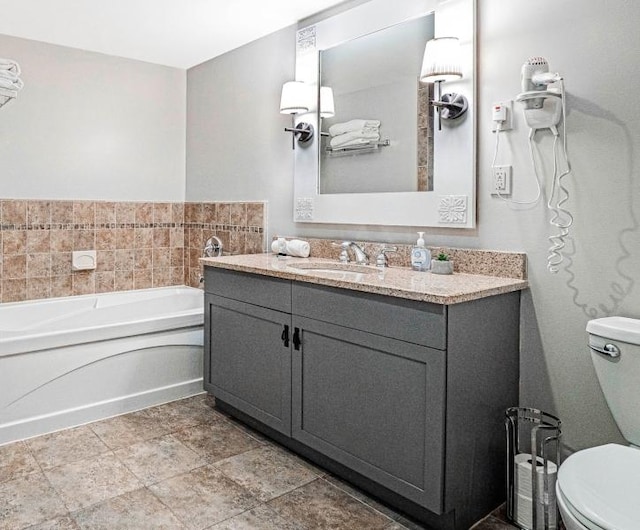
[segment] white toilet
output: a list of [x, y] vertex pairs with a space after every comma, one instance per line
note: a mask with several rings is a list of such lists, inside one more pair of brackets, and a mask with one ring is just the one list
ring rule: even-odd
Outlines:
[[623, 435], [632, 445], [609, 444], [576, 452], [568, 458], [560, 467], [556, 484], [556, 498], [563, 522], [568, 530], [640, 530], [640, 373], [640, 320], [618, 317], [609, 317], [590, 321], [587, 326], [592, 359], [601, 386], [610, 409]]

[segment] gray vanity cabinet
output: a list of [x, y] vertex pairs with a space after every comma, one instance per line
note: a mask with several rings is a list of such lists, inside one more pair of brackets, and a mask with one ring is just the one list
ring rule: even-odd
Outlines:
[[504, 409], [518, 404], [519, 292], [513, 292], [450, 305], [441, 305], [207, 267], [205, 273], [206, 288], [205, 329], [205, 388], [215, 396], [217, 406], [261, 430], [287, 446], [433, 527], [444, 530], [464, 530], [504, 501]]
[[288, 437], [291, 433], [291, 317], [290, 313], [240, 301], [229, 297], [243, 298], [246, 294], [253, 292], [252, 299], [287, 310], [290, 303], [290, 282], [266, 282], [258, 288], [264, 299], [257, 294], [251, 281], [241, 283], [234, 288], [232, 279], [223, 270], [207, 274], [207, 292], [205, 299], [205, 389], [220, 399]]

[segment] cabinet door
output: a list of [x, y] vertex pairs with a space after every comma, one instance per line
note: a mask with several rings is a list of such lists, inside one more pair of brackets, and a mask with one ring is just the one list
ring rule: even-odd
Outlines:
[[205, 380], [205, 388], [215, 396], [278, 431], [290, 436], [291, 430], [291, 318], [289, 314], [213, 295], [206, 295], [205, 328]]
[[294, 438], [388, 488], [436, 513], [442, 513], [445, 367], [445, 352], [413, 344], [294, 315], [293, 319], [295, 338], [292, 363], [293, 393], [293, 410], [292, 433]]

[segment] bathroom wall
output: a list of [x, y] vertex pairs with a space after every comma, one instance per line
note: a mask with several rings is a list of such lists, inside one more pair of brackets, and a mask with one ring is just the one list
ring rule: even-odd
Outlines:
[[0, 196], [6, 198], [169, 201], [183, 201], [185, 184], [185, 143], [186, 75], [184, 70], [12, 37], [0, 35], [0, 56], [16, 60], [20, 65], [25, 86], [16, 99], [0, 109]]
[[[640, 144], [640, 105], [634, 104], [640, 79], [637, 63], [640, 35], [635, 27], [640, 15], [640, 4], [632, 2], [525, 0], [478, 0], [478, 89], [479, 93], [478, 166], [478, 229], [465, 231], [429, 229], [425, 235], [429, 244], [520, 251], [528, 253], [531, 289], [522, 296], [521, 405], [537, 407], [559, 415], [563, 421], [564, 439], [568, 451], [621, 439], [601, 393], [586, 347], [585, 324], [591, 317], [618, 314], [639, 318], [640, 245], [638, 215], [639, 180], [633, 178], [640, 168], [634, 148]], [[278, 99], [282, 83], [293, 78], [295, 28], [287, 28], [188, 71], [187, 200], [269, 200], [269, 229], [272, 234], [410, 242], [417, 227], [303, 225], [292, 222], [293, 164], [290, 136], [281, 130], [290, 121], [278, 113]], [[567, 204], [575, 216], [566, 259], [558, 275], [547, 272], [546, 263], [551, 230], [544, 200], [530, 207], [512, 207], [488, 193], [495, 137], [490, 131], [491, 102], [512, 98], [520, 91], [520, 67], [527, 58], [540, 54], [565, 76], [568, 95], [567, 113], [569, 148], [573, 172], [565, 181], [572, 197]], [[514, 130], [504, 135], [497, 163], [513, 164], [515, 197], [521, 200], [532, 198], [535, 188], [522, 115], [517, 111]], [[553, 142], [548, 134], [539, 134], [535, 144], [549, 161]], [[548, 192], [550, 163], [543, 164]]]

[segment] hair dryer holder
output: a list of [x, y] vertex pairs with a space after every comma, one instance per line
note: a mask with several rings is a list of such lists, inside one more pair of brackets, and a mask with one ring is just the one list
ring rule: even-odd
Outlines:
[[553, 128], [557, 126], [560, 121], [562, 114], [562, 95], [558, 90], [537, 90], [522, 92], [516, 97], [516, 101], [523, 103], [525, 105], [524, 112], [525, 121], [530, 129], [538, 129]]

